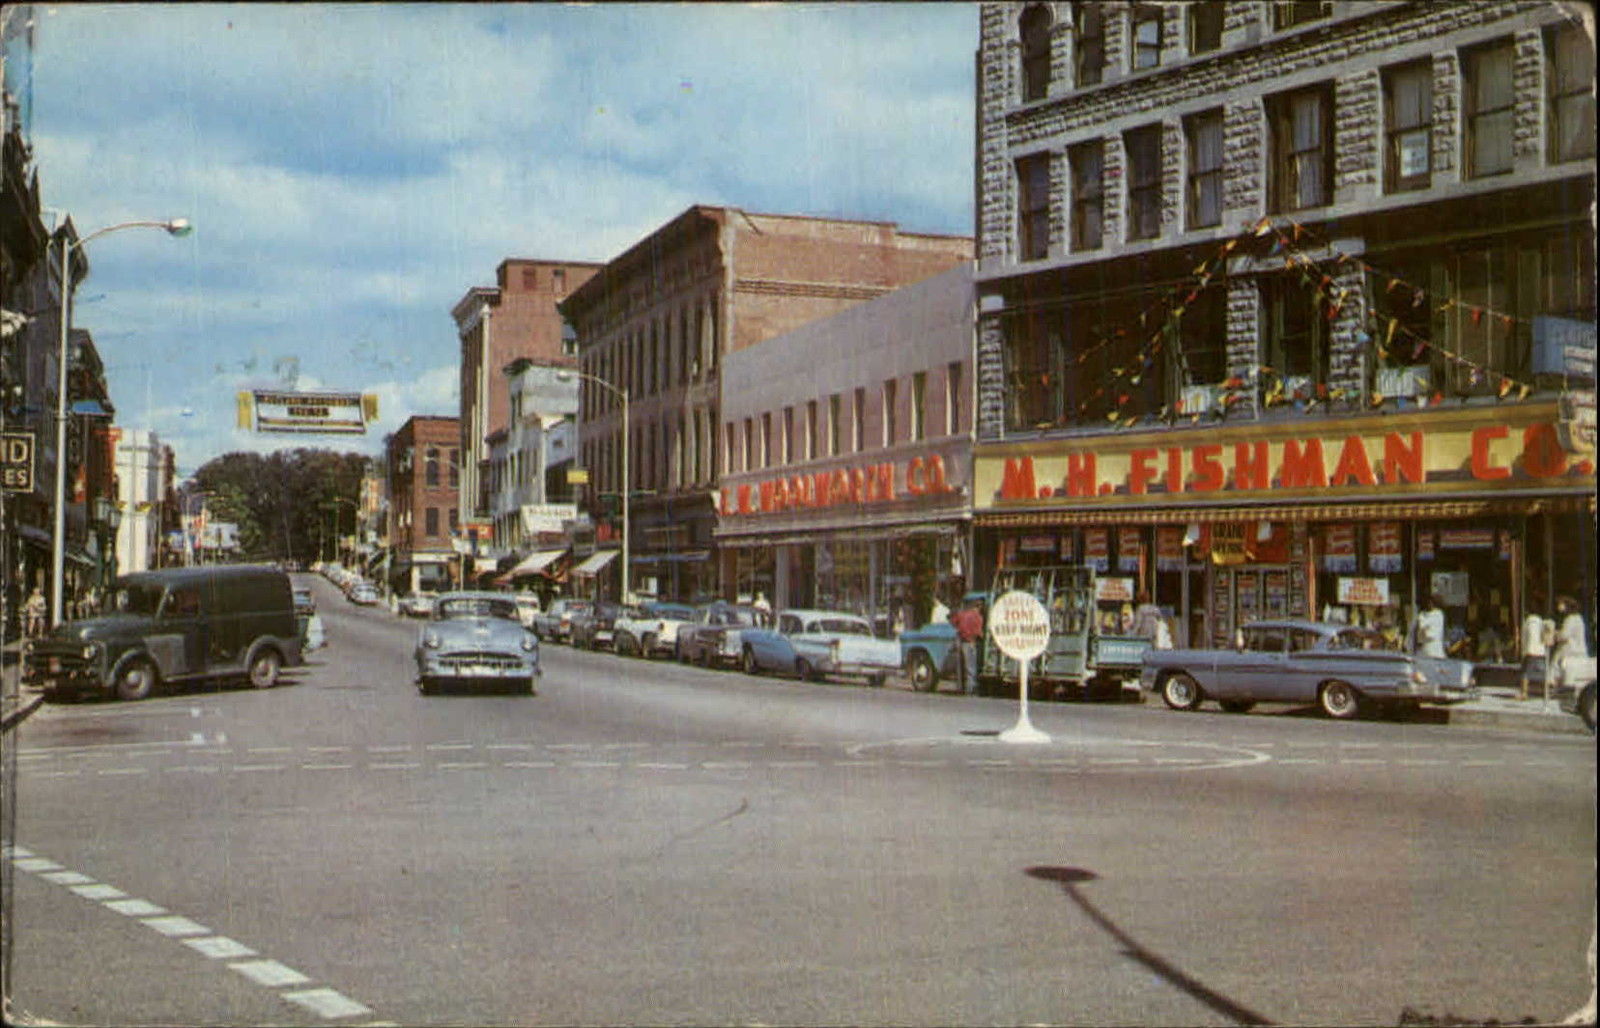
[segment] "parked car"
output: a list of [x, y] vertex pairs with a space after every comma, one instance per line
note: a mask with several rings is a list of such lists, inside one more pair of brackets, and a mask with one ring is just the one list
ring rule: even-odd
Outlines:
[[815, 610], [790, 609], [778, 614], [773, 627], [749, 627], [740, 631], [741, 668], [751, 675], [767, 669], [794, 674], [805, 680], [822, 680], [829, 676], [860, 676], [875, 688], [883, 685], [890, 673], [900, 670], [900, 645], [894, 640], [874, 638], [869, 621], [854, 614]]
[[314, 597], [309, 586], [293, 585], [293, 600], [303, 655], [326, 646], [325, 626], [316, 609]]
[[741, 631], [746, 628], [770, 626], [770, 614], [752, 606], [716, 602], [698, 607], [693, 620], [680, 626], [678, 637], [678, 656], [680, 660], [707, 667], [732, 666], [742, 658]]
[[531, 628], [535, 617], [539, 614], [541, 609], [537, 597], [531, 593], [516, 593], [513, 598], [517, 606], [519, 618], [524, 627]]
[[369, 583], [362, 582], [352, 588], [349, 594], [350, 601], [358, 605], [371, 606], [379, 603], [379, 595], [375, 587]]
[[1235, 649], [1188, 649], [1147, 650], [1142, 659], [1141, 687], [1159, 693], [1170, 708], [1189, 711], [1212, 699], [1228, 712], [1246, 712], [1258, 702], [1316, 703], [1329, 718], [1348, 719], [1375, 705], [1414, 708], [1422, 704], [1449, 704], [1472, 698], [1477, 692], [1472, 663], [1448, 658], [1433, 658], [1388, 648], [1378, 632], [1339, 624], [1297, 620], [1276, 620], [1251, 623], [1240, 630], [1240, 643]]
[[614, 624], [619, 617], [634, 616], [638, 608], [607, 601], [602, 601], [592, 605], [589, 609], [574, 614], [570, 621], [569, 642], [573, 647], [594, 650], [612, 648], [614, 639]]
[[223, 565], [138, 572], [120, 577], [105, 596], [101, 616], [60, 624], [48, 635], [24, 644], [23, 678], [52, 695], [67, 695], [85, 689], [108, 692], [128, 701], [147, 698], [162, 684], [244, 675], [260, 689], [276, 684], [281, 668], [303, 663], [301, 632], [289, 576], [273, 566]]
[[1554, 695], [1562, 710], [1579, 717], [1592, 733], [1596, 730], [1596, 657], [1568, 657], [1562, 659], [1554, 677]]
[[403, 596], [398, 600], [397, 609], [401, 615], [411, 617], [428, 617], [432, 612], [436, 598], [433, 593], [420, 591], [412, 591]]
[[642, 604], [633, 615], [620, 618], [614, 624], [614, 648], [619, 654], [637, 655], [647, 658], [676, 654], [679, 627], [692, 620], [695, 612], [693, 607], [686, 604], [653, 601]]
[[[958, 651], [956, 630], [948, 620], [939, 620], [901, 633], [898, 639], [902, 669], [909, 679], [914, 690], [935, 692], [942, 678], [955, 678], [958, 673]], [[980, 591], [967, 593], [962, 604], [974, 601], [987, 604], [988, 594]], [[983, 643], [980, 639], [980, 653]]]
[[539, 643], [535, 635], [520, 623], [514, 601], [504, 593], [461, 591], [441, 594], [419, 635], [415, 650], [418, 688], [426, 696], [445, 684], [497, 685], [534, 694], [541, 673]]
[[547, 610], [535, 616], [533, 630], [541, 641], [569, 641], [571, 633], [571, 621], [575, 615], [588, 611], [594, 604], [588, 599], [560, 598], [553, 601]]

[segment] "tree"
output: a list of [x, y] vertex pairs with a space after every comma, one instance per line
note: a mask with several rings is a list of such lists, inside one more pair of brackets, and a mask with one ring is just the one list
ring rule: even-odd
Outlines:
[[196, 472], [186, 494], [208, 493], [207, 506], [212, 520], [237, 523], [243, 555], [252, 560], [313, 560], [331, 530], [327, 507], [345, 508], [359, 501], [361, 481], [371, 466], [371, 459], [361, 454], [303, 447], [266, 454], [231, 452], [208, 462]]

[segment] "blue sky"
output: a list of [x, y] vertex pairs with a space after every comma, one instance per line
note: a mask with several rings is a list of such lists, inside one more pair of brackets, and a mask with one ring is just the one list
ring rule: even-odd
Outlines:
[[[907, 231], [972, 232], [973, 53], [977, 44], [977, 7], [961, 4], [603, 5], [37, 5], [31, 130], [45, 205], [71, 214], [83, 233], [124, 220], [189, 217], [197, 230], [181, 240], [153, 231], [125, 231], [93, 241], [74, 323], [95, 333], [123, 426], [153, 428], [175, 446], [183, 473], [221, 452], [309, 444], [371, 451], [411, 413], [455, 413], [457, 344], [449, 309], [473, 285], [488, 285], [505, 256], [606, 261], [695, 202], [755, 210], [897, 221]], [[235, 391], [278, 384], [293, 367], [300, 387], [378, 392], [383, 418], [369, 438], [253, 436], [233, 429]]]

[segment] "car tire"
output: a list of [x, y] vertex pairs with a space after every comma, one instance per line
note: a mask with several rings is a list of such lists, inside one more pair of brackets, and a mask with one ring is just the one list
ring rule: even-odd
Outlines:
[[811, 682], [817, 681], [818, 677], [813, 667], [807, 659], [803, 658], [798, 658], [796, 662], [796, 671], [800, 681]]
[[1577, 714], [1593, 734], [1596, 730], [1596, 689], [1594, 683], [1589, 683], [1580, 694], [1577, 703]]
[[867, 680], [870, 687], [875, 688], [882, 688], [885, 684], [887, 680], [887, 675], [881, 672], [870, 675]]
[[426, 696], [431, 696], [435, 691], [435, 684], [425, 677], [419, 677], [418, 682], [418, 688], [421, 695]]
[[1256, 705], [1256, 701], [1252, 700], [1233, 699], [1229, 700], [1218, 701], [1222, 710], [1229, 713], [1241, 714], [1249, 712]]
[[757, 661], [751, 648], [747, 646], [743, 649], [741, 657], [741, 670], [748, 675], [759, 675], [761, 672], [761, 668]]
[[907, 673], [914, 691], [937, 692], [939, 680], [938, 670], [929, 655], [919, 650], [912, 654], [908, 662]]
[[1318, 695], [1319, 706], [1325, 715], [1336, 720], [1349, 720], [1355, 718], [1361, 709], [1360, 695], [1352, 686], [1342, 681], [1335, 680], [1325, 683], [1319, 688]]
[[130, 661], [119, 670], [113, 684], [114, 693], [119, 699], [134, 701], [146, 699], [154, 693], [158, 680], [158, 674], [154, 665], [148, 659], [139, 658]]
[[1191, 711], [1197, 709], [1202, 701], [1203, 693], [1197, 682], [1185, 672], [1177, 672], [1168, 676], [1162, 683], [1161, 692], [1163, 700], [1173, 710]]
[[251, 684], [258, 689], [270, 688], [277, 683], [282, 662], [277, 652], [269, 647], [256, 652], [250, 663], [248, 674]]
[[537, 695], [537, 678], [531, 675], [526, 682], [525, 692], [531, 696]]
[[657, 645], [657, 639], [655, 635], [651, 634], [647, 634], [642, 639], [639, 651], [637, 655], [646, 660], [653, 659]]

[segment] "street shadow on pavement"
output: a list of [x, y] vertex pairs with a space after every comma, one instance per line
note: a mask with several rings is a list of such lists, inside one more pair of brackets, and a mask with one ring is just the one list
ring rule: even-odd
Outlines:
[[1266, 1026], [1276, 1023], [1207, 987], [1135, 940], [1096, 907], [1078, 888], [1079, 884], [1097, 879], [1098, 875], [1086, 869], [1056, 866], [1033, 866], [1025, 870], [1030, 877], [1059, 884], [1066, 895], [1093, 921], [1124, 947], [1123, 952], [1145, 966], [1163, 979], [1195, 999], [1238, 1024]]
[[[244, 677], [226, 677], [190, 682], [160, 683], [151, 699], [188, 697], [229, 692], [252, 692], [258, 690]], [[48, 691], [44, 693], [44, 703], [57, 706], [139, 703], [147, 701], [122, 701], [111, 693], [96, 689], [62, 693]], [[306, 668], [282, 671], [277, 681], [268, 691], [282, 689], [302, 684], [305, 680]]]

